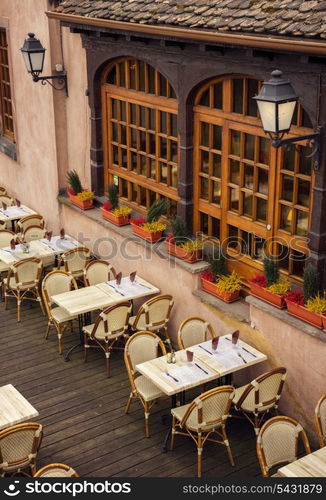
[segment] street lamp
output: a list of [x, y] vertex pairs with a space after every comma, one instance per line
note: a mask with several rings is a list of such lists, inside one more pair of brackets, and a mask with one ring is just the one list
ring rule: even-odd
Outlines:
[[[66, 74], [46, 76], [38, 76], [42, 73], [44, 64], [45, 50], [46, 50], [38, 39], [36, 39], [34, 33], [28, 33], [28, 37], [25, 41], [23, 47], [19, 50], [21, 50], [27, 71], [31, 74], [34, 82], [41, 81], [41, 84], [44, 85], [48, 83], [56, 90], [67, 90], [67, 78]], [[48, 80], [57, 80], [60, 86], [59, 88], [55, 86]]]
[[312, 134], [291, 138], [283, 139], [284, 135], [289, 132], [298, 97], [293, 88], [289, 80], [284, 79], [281, 70], [274, 70], [271, 74], [271, 79], [263, 82], [262, 86], [257, 96], [252, 98], [256, 100], [264, 131], [270, 136], [272, 142], [272, 146], [276, 148], [305, 140], [307, 141], [307, 145], [314, 148], [313, 153], [309, 156], [315, 156], [315, 161], [314, 168], [318, 170], [319, 161], [320, 130]]

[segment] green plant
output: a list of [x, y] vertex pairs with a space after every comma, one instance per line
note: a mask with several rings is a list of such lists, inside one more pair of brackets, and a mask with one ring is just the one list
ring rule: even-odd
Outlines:
[[143, 229], [148, 232], [153, 233], [164, 231], [166, 228], [166, 224], [165, 224], [160, 221], [154, 221], [150, 222], [147, 222], [144, 224], [142, 226]]
[[176, 215], [169, 220], [172, 234], [174, 239], [174, 243], [179, 246], [186, 242], [187, 237], [189, 236], [189, 232], [188, 230], [185, 222], [180, 216]]
[[223, 275], [219, 278], [216, 286], [218, 291], [219, 292], [224, 292], [233, 293], [241, 289], [242, 283], [241, 285], [241, 280], [238, 274], [233, 270], [231, 274], [232, 275]]
[[319, 291], [319, 279], [317, 269], [311, 264], [307, 264], [309, 265], [305, 266], [303, 277], [303, 283], [304, 303], [307, 304], [309, 299], [313, 298], [317, 296]]
[[190, 240], [182, 244], [181, 246], [186, 252], [190, 253], [204, 249], [203, 248], [203, 241], [199, 239], [194, 239], [196, 240]]
[[80, 193], [84, 190], [83, 189], [78, 173], [74, 170], [70, 171], [68, 171], [66, 175], [66, 178], [69, 185], [74, 192], [76, 194]]
[[265, 257], [263, 261], [264, 269], [264, 274], [266, 279], [267, 287], [269, 287], [274, 284], [278, 282], [279, 282], [280, 278], [279, 273], [279, 265], [277, 259], [276, 259], [272, 257]]
[[282, 295], [286, 295], [289, 291], [291, 287], [290, 282], [286, 279], [281, 280], [269, 286], [267, 289], [271, 292], [275, 294]]
[[92, 200], [94, 197], [95, 192], [87, 191], [83, 190], [85, 191], [79, 192], [76, 196], [76, 197], [79, 201], [83, 201]]
[[210, 269], [212, 273], [215, 277], [217, 280], [220, 276], [228, 274], [227, 273], [226, 265], [226, 261], [225, 257], [222, 252], [220, 248], [218, 253], [214, 252], [212, 256], [211, 255], [208, 259], [210, 265]]
[[319, 314], [323, 314], [326, 310], [326, 298], [324, 295], [323, 297], [318, 294], [318, 295], [312, 298], [308, 299], [306, 306], [307, 310]]
[[113, 210], [117, 208], [118, 206], [119, 200], [118, 191], [118, 187], [114, 184], [110, 184], [108, 187], [108, 199], [111, 205], [111, 209]]
[[159, 199], [154, 201], [154, 202], [150, 207], [147, 213], [146, 222], [151, 223], [157, 221], [161, 216], [166, 214], [168, 210], [169, 206], [169, 203], [167, 199]]

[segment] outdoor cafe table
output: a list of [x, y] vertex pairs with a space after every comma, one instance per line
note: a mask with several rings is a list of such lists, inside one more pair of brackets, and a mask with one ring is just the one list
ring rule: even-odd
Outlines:
[[[153, 359], [140, 364], [136, 365], [136, 370], [149, 379], [165, 394], [172, 397], [172, 407], [176, 407], [176, 395], [190, 389], [214, 380], [226, 375], [267, 360], [267, 356], [239, 339], [237, 345], [233, 347], [232, 340], [232, 335], [219, 336], [218, 348], [215, 354], [211, 349], [211, 340], [189, 347], [187, 350], [194, 353], [193, 361], [190, 363], [187, 362], [186, 350], [182, 350], [176, 352], [176, 364], [168, 364], [166, 356]], [[165, 439], [163, 451], [167, 451], [167, 445], [170, 434], [170, 430]]]
[[12, 228], [14, 231], [15, 225], [15, 221], [20, 220], [20, 219], [29, 215], [36, 214], [36, 212], [24, 205], [22, 205], [19, 207], [15, 205], [11, 206], [8, 206], [6, 210], [0, 208], [0, 220], [7, 222], [7, 221], [11, 221], [12, 223]]
[[326, 447], [324, 447], [307, 455], [306, 455], [299, 459], [278, 469], [279, 476], [284, 477], [326, 477]]
[[136, 299], [159, 293], [159, 289], [150, 283], [138, 276], [132, 285], [128, 277], [123, 277], [120, 286], [116, 286], [115, 280], [113, 280], [95, 285], [86, 287], [56, 295], [52, 297], [53, 302], [61, 307], [70, 315], [79, 317], [80, 325], [80, 342], [69, 350], [64, 360], [68, 361], [71, 352], [76, 348], [83, 345], [82, 328], [86, 321], [90, 321], [89, 313], [95, 310], [106, 308], [122, 302]]
[[31, 405], [13, 385], [10, 384], [0, 387], [0, 430], [25, 421], [39, 415], [38, 411]]

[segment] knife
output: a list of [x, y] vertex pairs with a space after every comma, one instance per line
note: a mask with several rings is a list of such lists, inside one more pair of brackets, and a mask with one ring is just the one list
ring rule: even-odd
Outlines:
[[108, 282], [107, 281], [107, 285], [114, 289], [116, 292], [123, 296], [125, 296], [125, 294], [124, 294], [120, 291], [116, 289], [113, 285]]
[[246, 352], [253, 356], [255, 359], [257, 356], [245, 348], [241, 346], [242, 349]]
[[196, 363], [193, 363], [206, 374], [208, 375], [208, 372], [201, 367], [201, 366]]
[[199, 343], [199, 347], [208, 353], [208, 354], [213, 355], [213, 353], [212, 353], [201, 345]]

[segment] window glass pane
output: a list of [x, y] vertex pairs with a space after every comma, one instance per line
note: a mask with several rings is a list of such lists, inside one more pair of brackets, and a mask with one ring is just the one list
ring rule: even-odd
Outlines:
[[145, 207], [146, 207], [146, 189], [143, 187], [138, 188], [140, 189], [140, 204]]
[[280, 268], [283, 269], [288, 270], [289, 268], [289, 259], [290, 251], [288, 247], [280, 244], [277, 245], [278, 249], [278, 259]]
[[153, 155], [155, 155], [156, 149], [156, 138], [155, 134], [150, 133], [146, 135], [148, 135], [149, 149], [149, 153]]
[[128, 183], [125, 179], [119, 178], [119, 191], [121, 196], [127, 198], [128, 198]]
[[221, 109], [222, 109], [223, 97], [222, 91], [223, 87], [222, 82], [220, 82], [215, 84], [214, 84], [213, 88], [214, 100], [214, 105], [213, 103], [214, 108]]
[[206, 151], [201, 151], [201, 161], [200, 170], [205, 173], [208, 173], [209, 171], [209, 153]]
[[133, 128], [131, 128], [131, 147], [135, 149], [137, 149], [137, 129]]
[[165, 184], [167, 184], [167, 174], [168, 168], [166, 163], [161, 162], [160, 164], [161, 172], [161, 182]]
[[177, 137], [177, 115], [173, 114], [171, 114], [171, 134], [173, 137]]
[[203, 177], [201, 177], [200, 180], [200, 198], [204, 199], [208, 201], [209, 194], [208, 179]]
[[160, 139], [160, 157], [165, 159], [166, 157], [167, 159], [167, 142], [166, 138], [162, 137]]
[[209, 124], [205, 122], [201, 122], [201, 145], [206, 146], [204, 147], [209, 147], [209, 128], [210, 128]]
[[177, 163], [178, 159], [178, 145], [176, 141], [170, 141], [171, 145], [171, 160], [176, 163]]
[[146, 108], [142, 106], [140, 106], [140, 126], [144, 128], [146, 128]]
[[242, 114], [243, 112], [243, 80], [241, 79], [234, 79], [233, 82], [233, 112]]
[[295, 157], [295, 146], [291, 145], [289, 146], [289, 150], [284, 151], [284, 157], [283, 168], [290, 171], [294, 171]]
[[244, 215], [251, 216], [252, 216], [252, 213], [253, 199], [252, 195], [248, 193], [244, 193], [243, 207], [243, 211]]
[[270, 159], [270, 140], [265, 138], [260, 137], [259, 140], [259, 162], [266, 165], [269, 165]]
[[299, 165], [299, 172], [302, 174], [309, 176], [311, 175], [312, 163], [312, 158], [307, 157], [310, 155], [312, 151], [310, 147], [305, 146], [301, 146], [300, 148]]
[[149, 110], [149, 127], [151, 130], [155, 130], [156, 128], [155, 116], [156, 117], [155, 109], [151, 108]]
[[293, 269], [293, 274], [298, 276], [302, 276], [303, 274], [305, 263], [307, 256], [304, 254], [300, 252], [293, 250], [292, 253], [291, 258]]
[[258, 171], [258, 191], [263, 194], [268, 195], [268, 171], [263, 169], [264, 168], [259, 168]]
[[120, 101], [121, 111], [121, 121], [127, 122], [126, 121], [126, 102], [124, 101]]
[[209, 88], [205, 90], [201, 97], [200, 102], [199, 100], [199, 105], [204, 106], [209, 106]]
[[239, 190], [235, 188], [230, 188], [229, 194], [230, 198], [229, 202], [230, 210], [233, 211], [239, 211]]
[[136, 105], [134, 104], [129, 104], [130, 114], [130, 123], [136, 125]]
[[136, 89], [136, 62], [134, 61], [129, 61], [129, 70], [130, 88], [132, 89]]
[[293, 201], [293, 178], [292, 176], [284, 175], [282, 177], [282, 199], [289, 201]]
[[253, 97], [258, 94], [258, 80], [248, 79], [247, 82], [247, 115], [256, 117], [257, 115], [257, 104]]
[[140, 131], [139, 133], [140, 141], [140, 150], [144, 152], [146, 152], [146, 133], [144, 131]]
[[126, 126], [122, 125], [120, 126], [121, 134], [121, 144], [127, 145], [126, 136]]
[[126, 83], [125, 78], [125, 66], [124, 62], [121, 62], [120, 64], [119, 62], [120, 79], [120, 85], [121, 87], [125, 87]]
[[254, 245], [255, 245], [253, 257], [258, 260], [262, 261], [265, 255], [265, 245], [266, 241], [264, 238], [257, 236], [255, 236], [254, 239]]
[[293, 213], [292, 208], [282, 205], [281, 208], [281, 213], [280, 228], [288, 232], [291, 232], [292, 222]]
[[213, 176], [216, 177], [221, 178], [221, 156], [217, 154], [212, 154], [213, 168]]
[[156, 160], [149, 158], [150, 175], [151, 178], [155, 180], [156, 180]]
[[267, 200], [259, 198], [256, 198], [257, 202], [257, 220], [259, 221], [266, 222], [267, 218]]
[[116, 99], [111, 99], [111, 112], [112, 118], [118, 119], [118, 104]]
[[160, 95], [166, 97], [167, 95], [167, 82], [165, 78], [162, 74], [159, 75], [160, 83]]
[[241, 238], [241, 253], [242, 253], [246, 255], [251, 255], [252, 253], [252, 235], [249, 233], [245, 231], [242, 231]]
[[139, 64], [139, 90], [145, 92], [145, 64], [144, 62], [140, 60], [138, 64]]
[[167, 113], [165, 112], [160, 112], [160, 132], [166, 134], [167, 134]]
[[235, 160], [230, 160], [230, 181], [235, 184], [238, 184], [239, 186], [240, 178], [240, 162]]
[[238, 247], [239, 240], [238, 237], [238, 230], [236, 227], [229, 225], [228, 226], [228, 247], [230, 248], [237, 249]]
[[309, 213], [298, 210], [297, 213], [297, 217], [296, 234], [300, 236], [306, 236], [308, 232], [308, 229]]
[[255, 136], [249, 134], [245, 134], [245, 158], [250, 160], [254, 160], [255, 152]]
[[110, 71], [108, 75], [107, 83], [115, 85], [117, 84], [116, 77], [116, 65], [114, 65], [114, 66]]
[[245, 176], [244, 183], [246, 188], [251, 189], [253, 190], [254, 186], [254, 167], [251, 165], [245, 164], [244, 166], [245, 172]]
[[212, 236], [214, 236], [216, 238], [220, 239], [220, 220], [215, 218], [216, 217], [212, 217]]
[[221, 150], [222, 148], [222, 127], [218, 125], [213, 125], [213, 149]]
[[120, 148], [121, 152], [121, 162], [122, 162], [120, 166], [124, 168], [127, 168], [128, 164], [127, 159], [127, 150], [123, 148]]
[[299, 178], [298, 181], [298, 204], [303, 205], [301, 206], [309, 207], [310, 191], [310, 182]]
[[155, 94], [155, 71], [151, 66], [147, 65], [148, 75], [148, 83], [149, 87], [148, 89], [149, 93], [154, 94]]
[[220, 204], [221, 192], [221, 184], [218, 182], [213, 182], [213, 203]]
[[112, 137], [112, 141], [117, 142], [118, 140], [118, 127], [117, 123], [111, 123], [111, 129]]
[[231, 154], [240, 157], [240, 141], [241, 135], [239, 131], [233, 130], [231, 132]]
[[171, 185], [176, 188], [178, 183], [178, 171], [176, 166], [172, 165], [171, 168]]
[[200, 221], [201, 230], [204, 234], [208, 234], [208, 215], [204, 214], [205, 213], [200, 213], [201, 223]]

